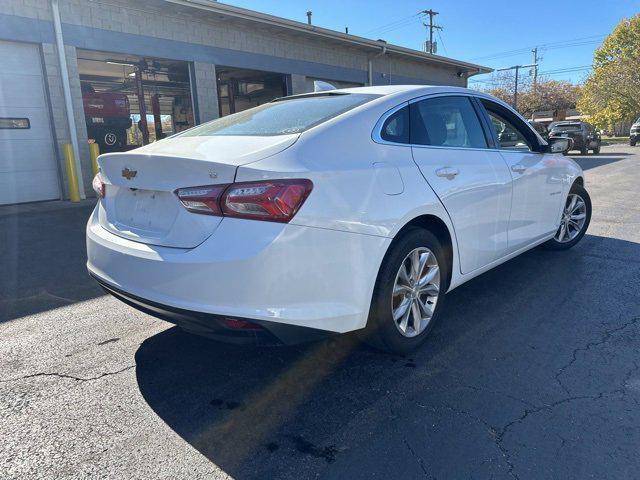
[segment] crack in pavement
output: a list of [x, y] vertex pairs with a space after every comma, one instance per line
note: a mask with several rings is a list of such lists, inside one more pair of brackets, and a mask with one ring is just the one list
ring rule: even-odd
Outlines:
[[[493, 442], [502, 455], [508, 468], [508, 473], [514, 480], [518, 480], [519, 476], [517, 475], [510, 451], [504, 444], [504, 440], [505, 436], [513, 426], [522, 422], [531, 416], [543, 411], [549, 411], [558, 406], [578, 400], [599, 400], [606, 396], [624, 392], [624, 388], [607, 392], [603, 392], [596, 395], [589, 395], [573, 396], [561, 399], [551, 403], [533, 407], [524, 410], [521, 415], [510, 421], [505, 424], [501, 428], [497, 428], [479, 416], [471, 412], [454, 407], [448, 404], [442, 404], [440, 407], [471, 418], [485, 426], [488, 430], [493, 438]], [[635, 367], [627, 374], [627, 378], [638, 369], [638, 364], [634, 362]], [[405, 443], [414, 456], [421, 460], [413, 451], [407, 443], [405, 438]], [[437, 406], [431, 406], [434, 410], [438, 408]], [[425, 407], [425, 405], [418, 404], [418, 406]]]
[[427, 478], [432, 478], [428, 472], [425, 465], [424, 466], [424, 461], [421, 456], [418, 455], [413, 449], [405, 437], [403, 437], [403, 441], [405, 445], [411, 454], [416, 460], [422, 471], [426, 479]]
[[52, 372], [42, 372], [8, 379], [0, 380], [0, 383], [5, 383], [27, 379], [31, 378], [51, 376], [66, 379], [70, 379], [81, 382], [92, 381], [100, 379], [109, 376], [118, 374], [134, 368], [136, 366], [135, 364], [123, 368], [119, 370], [111, 372], [105, 372], [99, 375], [92, 377], [80, 377], [62, 373]]
[[609, 330], [605, 330], [599, 340], [589, 342], [584, 346], [575, 348], [572, 353], [571, 360], [560, 368], [555, 375], [555, 380], [565, 393], [570, 394], [569, 389], [564, 384], [560, 378], [568, 368], [570, 368], [577, 360], [577, 356], [579, 352], [587, 352], [593, 347], [599, 346], [604, 344], [611, 340], [615, 334], [626, 329], [628, 327], [636, 324], [640, 321], [640, 317], [634, 317], [629, 321], [618, 327]]

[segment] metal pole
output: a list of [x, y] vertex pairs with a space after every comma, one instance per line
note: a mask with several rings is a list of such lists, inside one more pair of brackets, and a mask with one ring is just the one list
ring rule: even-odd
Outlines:
[[51, 5], [52, 9], [56, 46], [60, 66], [63, 91], [68, 126], [74, 157], [74, 161], [76, 169], [81, 199], [86, 199], [79, 150], [76, 126], [73, 107], [69, 78], [68, 66], [66, 60], [58, 2], [57, 0], [52, 0]]
[[516, 65], [515, 70], [515, 80], [514, 95], [514, 99], [513, 108], [517, 110], [518, 92], [518, 85], [519, 71], [520, 67]]
[[494, 70], [497, 72], [500, 71], [515, 70], [515, 80], [514, 95], [513, 108], [516, 109], [517, 107], [518, 85], [519, 73], [519, 69], [524, 68], [537, 67], [537, 64], [530, 64], [528, 65], [517, 65], [510, 67], [502, 68]]
[[533, 92], [535, 95], [537, 88], [538, 66], [538, 49], [537, 47], [533, 49], [532, 48], [533, 58], [533, 64], [535, 65], [533, 68], [534, 75], [533, 82]]
[[143, 145], [149, 144], [149, 133], [148, 128], [146, 107], [143, 88], [142, 79], [141, 64], [137, 64], [135, 72], [135, 79], [139, 109], [140, 117], [139, 128], [141, 132], [143, 139]]
[[430, 21], [429, 19], [429, 53], [433, 54], [433, 13], [434, 13], [431, 9], [429, 12]]

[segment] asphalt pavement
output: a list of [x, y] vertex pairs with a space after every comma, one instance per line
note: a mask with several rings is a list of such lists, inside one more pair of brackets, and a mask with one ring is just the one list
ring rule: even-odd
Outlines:
[[388, 356], [365, 346], [349, 335], [299, 347], [253, 348], [226, 345], [187, 334], [169, 324], [136, 311], [103, 293], [85, 272], [84, 225], [93, 204], [50, 203], [0, 209], [0, 478], [106, 478], [369, 479], [408, 478], [637, 479], [640, 475], [640, 148], [613, 144], [596, 156], [573, 157], [583, 166], [594, 209], [592, 223], [582, 242], [569, 252], [554, 252], [535, 249], [461, 286], [446, 297], [446, 308], [426, 345], [408, 357]]

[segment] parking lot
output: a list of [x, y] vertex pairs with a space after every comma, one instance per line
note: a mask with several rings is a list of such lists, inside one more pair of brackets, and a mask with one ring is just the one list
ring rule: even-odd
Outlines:
[[640, 148], [617, 145], [603, 147], [602, 154], [573, 157], [583, 166], [594, 209], [591, 226], [582, 242], [566, 253], [535, 249], [465, 284], [446, 297], [447, 307], [425, 346], [408, 357], [391, 357], [360, 344], [353, 336], [336, 337], [325, 342], [286, 348], [251, 348], [226, 345], [186, 334], [169, 324], [136, 311], [105, 294], [85, 272], [84, 225], [93, 204], [45, 203], [0, 209], [0, 477], [5, 478], [341, 478], [637, 478], [640, 467], [640, 219]]

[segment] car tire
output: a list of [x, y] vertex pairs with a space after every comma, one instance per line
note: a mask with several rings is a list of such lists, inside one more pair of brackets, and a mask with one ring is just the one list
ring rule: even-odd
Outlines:
[[[364, 340], [372, 346], [390, 353], [405, 354], [420, 346], [426, 339], [436, 321], [442, 306], [448, 283], [450, 266], [447, 262], [444, 249], [436, 236], [423, 228], [411, 227], [393, 242], [382, 263], [375, 285], [367, 326], [363, 333]], [[412, 270], [416, 253], [420, 262], [425, 261], [422, 271], [416, 273]], [[400, 315], [394, 321], [394, 315], [401, 313], [404, 305], [406, 305], [405, 315]], [[426, 282], [421, 288], [417, 279], [421, 279]], [[421, 302], [425, 309], [421, 309], [416, 302]], [[402, 275], [401, 268], [405, 271], [409, 275]], [[427, 310], [432, 313], [428, 318]], [[394, 294], [403, 289], [403, 293]], [[431, 284], [427, 280], [431, 277]]]
[[[557, 232], [552, 239], [543, 244], [544, 247], [551, 250], [565, 250], [571, 248], [579, 242], [585, 234], [589, 226], [592, 212], [592, 206], [590, 196], [584, 187], [580, 184], [574, 183], [565, 202], [563, 209], [563, 218]], [[571, 219], [584, 213], [584, 222], [580, 224], [579, 230], [573, 226], [568, 226], [564, 219], [568, 214]], [[571, 202], [574, 196], [583, 202], [585, 208], [578, 208], [578, 203], [573, 207], [571, 207]], [[562, 236], [563, 226], [565, 230], [570, 232], [566, 236]]]
[[635, 139], [631, 140], [630, 138], [630, 146], [634, 146], [636, 145], [636, 141]]
[[593, 149], [593, 154], [597, 154], [596, 155], [600, 153], [601, 145], [599, 142], [596, 147], [596, 148]]
[[588, 146], [583, 146], [582, 148], [581, 146], [580, 153], [582, 155], [588, 155], [589, 151], [588, 150]]

